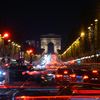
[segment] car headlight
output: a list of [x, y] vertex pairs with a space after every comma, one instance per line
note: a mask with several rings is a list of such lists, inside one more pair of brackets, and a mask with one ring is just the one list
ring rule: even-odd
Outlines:
[[0, 71], [0, 75], [2, 75], [2, 71]]
[[2, 75], [6, 75], [6, 72], [3, 72]]
[[6, 75], [6, 72], [2, 71], [0, 71], [0, 76], [1, 76], [4, 75], [2, 76]]

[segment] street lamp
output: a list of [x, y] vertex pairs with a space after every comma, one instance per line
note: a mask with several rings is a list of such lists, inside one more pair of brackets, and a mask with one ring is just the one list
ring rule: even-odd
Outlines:
[[4, 32], [2, 37], [5, 39], [8, 39], [10, 36], [11, 35], [7, 32]]
[[28, 52], [26, 53], [30, 54], [34, 51], [31, 49], [26, 51]]
[[30, 49], [26, 51], [28, 54], [30, 58], [30, 63], [32, 63], [32, 59], [33, 49]]
[[[8, 40], [10, 36], [11, 35], [7, 32], [5, 32], [2, 34], [3, 44], [3, 55], [6, 56], [8, 55], [8, 51], [10, 51], [8, 49], [8, 45], [9, 41]], [[5, 54], [6, 54], [7, 55], [5, 55]]]
[[84, 54], [85, 42], [85, 32], [82, 31], [80, 34], [80, 40], [79, 38], [80, 44], [80, 54], [83, 55]]
[[95, 21], [94, 33], [95, 45], [95, 52], [98, 48], [98, 19], [93, 20]]
[[82, 31], [80, 37], [82, 37], [82, 39], [85, 35], [84, 31], [83, 33]]
[[8, 42], [10, 43], [11, 41], [9, 38]]
[[93, 20], [96, 22], [98, 22], [98, 19]]

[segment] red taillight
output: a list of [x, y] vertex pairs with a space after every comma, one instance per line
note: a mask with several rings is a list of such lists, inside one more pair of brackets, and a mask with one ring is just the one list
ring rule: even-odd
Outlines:
[[61, 78], [63, 76], [61, 74], [57, 74], [56, 76], [57, 78]]
[[45, 79], [45, 77], [43, 76], [41, 76], [41, 79]]
[[65, 69], [64, 74], [68, 74], [68, 70], [67, 72]]
[[92, 73], [97, 74], [99, 72], [96, 70], [92, 70]]
[[70, 77], [75, 78], [76, 76], [76, 74], [71, 74]]
[[83, 78], [84, 80], [90, 78], [86, 75], [84, 75]]
[[22, 75], [25, 75], [26, 72], [22, 72]]
[[3, 66], [7, 67], [9, 66], [9, 65], [8, 63]]

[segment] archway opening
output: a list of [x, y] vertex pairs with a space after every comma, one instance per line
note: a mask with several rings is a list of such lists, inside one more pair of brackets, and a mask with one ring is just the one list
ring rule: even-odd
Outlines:
[[51, 41], [49, 44], [48, 42], [48, 53], [54, 53], [54, 45]]

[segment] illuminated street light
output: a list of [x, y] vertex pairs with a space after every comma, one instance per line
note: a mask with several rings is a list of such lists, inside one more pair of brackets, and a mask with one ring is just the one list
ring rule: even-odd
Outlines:
[[83, 37], [85, 36], [85, 33], [83, 32], [82, 31], [80, 36]]
[[5, 32], [1, 34], [3, 42], [3, 56], [8, 56], [9, 54], [9, 43], [8, 38], [9, 40], [10, 34], [7, 32]]
[[93, 26], [93, 24], [90, 25]]
[[98, 48], [98, 44], [99, 46], [98, 41], [98, 36], [99, 38], [98, 33], [98, 19], [93, 20], [95, 21], [94, 34], [94, 41], [95, 39], [94, 50], [96, 51]]
[[9, 42], [11, 42], [10, 38], [8, 41]]
[[96, 22], [98, 22], [98, 19], [93, 20]]
[[88, 27], [89, 31], [91, 28], [92, 27]]
[[32, 59], [33, 49], [30, 49], [26, 51], [29, 56], [30, 64], [32, 63]]
[[18, 44], [18, 48], [21, 48], [20, 44], [19, 46]]
[[34, 51], [31, 49], [28, 51], [31, 53]]
[[15, 46], [15, 43], [14, 43], [11, 45]]
[[34, 51], [31, 49], [26, 51], [29, 55], [30, 54]]

